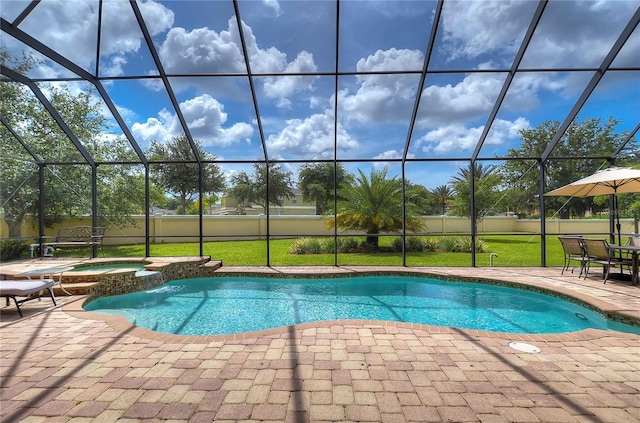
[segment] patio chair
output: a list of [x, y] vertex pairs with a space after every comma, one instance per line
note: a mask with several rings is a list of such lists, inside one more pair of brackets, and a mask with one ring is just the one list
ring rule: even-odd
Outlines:
[[587, 259], [585, 273], [585, 279], [587, 277], [591, 263], [597, 263], [603, 266], [603, 278], [605, 284], [609, 277], [610, 271], [612, 267], [620, 266], [622, 272], [622, 267], [630, 268], [632, 264], [630, 259], [617, 257], [616, 258], [610, 249], [607, 241], [602, 239], [593, 239], [583, 238], [583, 243]]
[[627, 244], [633, 246], [640, 246], [640, 235], [634, 235], [629, 237]]
[[[586, 268], [586, 264], [588, 260], [585, 251], [582, 237], [578, 236], [558, 236], [559, 239], [562, 245], [564, 253], [564, 257], [563, 268], [561, 274], [570, 267], [572, 261], [579, 263], [580, 271], [579, 277], [581, 277]], [[575, 269], [575, 265], [571, 270], [572, 274]]]

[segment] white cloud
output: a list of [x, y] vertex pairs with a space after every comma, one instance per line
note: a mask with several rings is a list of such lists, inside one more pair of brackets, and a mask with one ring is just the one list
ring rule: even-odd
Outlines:
[[[418, 117], [418, 126], [422, 128], [457, 122], [462, 124], [486, 115], [490, 111], [497, 96], [504, 83], [504, 75], [484, 73], [467, 75], [463, 80], [454, 85], [431, 85], [425, 88], [422, 93], [420, 113]], [[407, 124], [415, 99], [415, 93], [419, 80], [419, 75], [368, 75], [359, 77], [361, 84], [357, 92], [351, 96], [347, 90], [340, 91], [340, 113], [345, 113], [347, 118], [365, 122], [385, 122]], [[396, 50], [387, 55], [381, 52], [360, 61], [363, 70], [395, 69], [398, 63], [407, 61], [406, 57], [401, 59], [400, 51]], [[415, 61], [420, 61], [420, 53], [404, 51]]]
[[[421, 70], [423, 67], [423, 62], [424, 58], [421, 52], [416, 50], [400, 49], [393, 48], [386, 50], [378, 50], [372, 55], [358, 61], [356, 67], [359, 72], [376, 71], [392, 71], [415, 70]], [[367, 80], [376, 80], [380, 76], [360, 76], [365, 80], [365, 84]]]
[[[403, 153], [398, 151], [394, 149], [390, 150], [387, 150], [382, 153], [375, 156], [374, 155], [374, 159], [378, 159], [391, 160], [401, 159]], [[409, 158], [413, 158], [414, 156], [415, 155], [410, 153], [406, 156]]]
[[[171, 28], [159, 50], [159, 54], [167, 73], [184, 74], [229, 73], [245, 73], [247, 69], [243, 56], [236, 19], [232, 17], [228, 21], [228, 29], [219, 32], [206, 28], [197, 28], [190, 31], [180, 27]], [[312, 53], [300, 51], [292, 62], [288, 62], [286, 54], [273, 47], [262, 49], [259, 45], [251, 27], [243, 23], [243, 30], [252, 73], [290, 73], [313, 72], [317, 70]], [[274, 99], [279, 107], [291, 107], [290, 97], [292, 94], [314, 89], [312, 85], [316, 77], [283, 77], [264, 77], [264, 92], [267, 98]], [[215, 81], [191, 78], [172, 81], [178, 90], [194, 86], [205, 92]], [[218, 88], [228, 90], [233, 89], [227, 86]]]
[[[638, 5], [636, 1], [610, 1], [586, 2], [565, 0], [550, 3], [546, 8], [522, 63], [523, 67], [584, 66], [597, 66], [608, 52], [614, 40]], [[442, 24], [445, 54], [451, 59], [464, 58], [475, 58], [484, 54], [504, 55], [505, 62], [502, 66], [509, 66], [514, 54], [519, 48], [524, 35], [533, 15], [535, 3], [515, 0], [487, 0], [479, 1], [457, 0], [449, 0], [445, 3]], [[500, 60], [498, 55], [493, 60]]]
[[[376, 121], [381, 122], [406, 122], [415, 101], [415, 93], [419, 79], [419, 75], [390, 74], [392, 75], [361, 75], [357, 77], [360, 87], [356, 93], [351, 95], [347, 90], [341, 91], [339, 101], [340, 111], [346, 113], [346, 117], [364, 122]], [[376, 53], [358, 61], [357, 70], [362, 72], [373, 71], [392, 71], [406, 69], [421, 69], [423, 57], [419, 51], [393, 48], [385, 51], [378, 50]]]
[[115, 55], [105, 60], [106, 64], [104, 62], [102, 65], [102, 74], [108, 76], [118, 76], [124, 74], [123, 67], [127, 62], [126, 57], [119, 55]]
[[278, 0], [263, 0], [265, 5], [273, 10], [276, 16], [281, 16], [283, 12], [282, 11]]
[[144, 18], [147, 28], [152, 36], [153, 36], [165, 31], [173, 26], [174, 20], [174, 13], [163, 5], [152, 0], [149, 0], [137, 3], [139, 7], [140, 11]]
[[95, 23], [97, 19], [97, 3], [76, 0], [64, 2], [41, 2], [28, 18], [22, 24], [22, 29], [42, 40], [44, 44], [86, 69], [95, 62], [96, 54], [95, 50], [96, 42], [96, 34]]
[[[112, 1], [103, 3], [103, 19], [101, 42], [101, 56], [107, 56], [113, 54], [134, 53], [138, 51], [143, 41], [143, 36], [130, 6], [128, 2]], [[151, 36], [156, 35], [169, 29], [174, 23], [174, 13], [163, 5], [150, 0], [145, 2], [137, 2]]]
[[148, 118], [146, 122], [142, 123], [135, 122], [132, 126], [132, 132], [135, 137], [143, 147], [148, 145], [153, 140], [160, 142], [167, 142], [172, 136], [167, 129], [166, 122], [162, 119], [166, 112], [167, 111], [163, 109], [160, 114], [160, 119], [152, 117]]
[[[90, 70], [95, 66], [97, 37], [96, 24], [98, 20], [98, 3], [81, 0], [40, 2], [29, 17], [22, 24], [22, 29], [38, 38], [53, 49], [85, 69]], [[141, 46], [142, 35], [128, 1], [109, 1], [103, 3], [101, 46], [101, 54], [103, 58], [113, 55], [121, 58], [123, 55], [137, 52]], [[143, 14], [148, 18], [147, 23], [152, 36], [173, 26], [174, 13], [161, 4], [149, 0], [138, 4]], [[110, 72], [118, 71], [118, 67], [113, 67], [119, 59], [111, 59]]]
[[493, 124], [487, 136], [485, 144], [494, 145], [504, 145], [507, 141], [512, 140], [519, 139], [521, 129], [530, 129], [530, 122], [525, 118], [521, 117], [513, 121], [509, 121], [501, 119], [496, 119]]
[[[441, 126], [436, 129], [429, 131], [418, 140], [418, 145], [422, 145], [422, 152], [440, 155], [450, 154], [456, 151], [460, 153], [464, 151], [470, 151], [474, 149], [477, 144], [484, 129], [484, 126], [470, 128], [463, 125], [454, 124]], [[529, 122], [523, 118], [519, 118], [512, 122], [506, 120], [496, 119], [484, 144], [493, 145], [504, 145], [508, 140], [512, 140], [519, 137], [519, 131], [525, 128], [529, 128]]]
[[[294, 93], [308, 90], [313, 91], [313, 81], [318, 77], [312, 76], [283, 76], [281, 77], [266, 77], [264, 84], [264, 92], [267, 97], [278, 99], [278, 107], [291, 108], [291, 101], [287, 98]], [[312, 54], [306, 51], [302, 51], [298, 55], [295, 60], [289, 63], [284, 72], [287, 73], [303, 73], [316, 72], [317, 68], [314, 62]]]
[[[324, 114], [315, 114], [305, 119], [291, 119], [286, 122], [287, 126], [277, 135], [270, 135], [267, 140], [268, 150], [274, 154], [301, 155], [306, 157], [321, 158], [333, 157], [334, 139], [334, 131], [333, 114], [328, 111]], [[338, 125], [338, 146], [340, 150], [346, 151], [358, 148], [359, 144], [356, 140], [352, 138], [342, 125]]]
[[[417, 141], [424, 151], [436, 154], [450, 154], [457, 151], [474, 149], [484, 127], [470, 127], [470, 123], [487, 118], [505, 81], [505, 75], [498, 73], [467, 74], [458, 83], [441, 85], [430, 85], [423, 89], [416, 128], [429, 130]], [[416, 98], [414, 93], [418, 80], [416, 75], [368, 75], [359, 77], [360, 86], [356, 94], [350, 94], [346, 89], [340, 92], [340, 112], [350, 120], [356, 120], [363, 123], [406, 123]], [[538, 93], [541, 89], [558, 92], [564, 89], [564, 81], [558, 76], [526, 74], [518, 76], [512, 85], [505, 106], [513, 110], [528, 110], [538, 102]], [[418, 66], [422, 58], [419, 52], [392, 49], [388, 51], [380, 51], [359, 61], [358, 70], [367, 71], [390, 70]], [[507, 140], [517, 138], [519, 129], [529, 125], [524, 118], [511, 122], [497, 119], [485, 143], [501, 145]], [[392, 149], [380, 154], [377, 158], [393, 158], [395, 154], [401, 155]]]
[[219, 34], [207, 28], [197, 28], [191, 31], [176, 26], [169, 31], [159, 50], [160, 57], [167, 73], [230, 73], [246, 71], [240, 48], [231, 39], [230, 31], [221, 31]]
[[563, 1], [550, 4], [546, 11], [532, 40], [531, 46], [523, 58], [522, 66], [535, 67], [551, 67], [555, 66], [578, 67], [590, 67], [599, 66], [604, 58], [609, 52], [616, 39], [628, 21], [628, 17], [638, 8], [638, 1], [610, 1], [594, 3], [590, 2]]
[[472, 58], [488, 52], [504, 52], [513, 54], [518, 49], [522, 37], [530, 21], [530, 14], [523, 12], [527, 9], [531, 10], [530, 3], [513, 0], [490, 0], [476, 1], [455, 0], [445, 2], [445, 10], [443, 14], [443, 24], [445, 48], [451, 59], [462, 57]]
[[426, 153], [445, 154], [454, 151], [460, 152], [474, 148], [482, 132], [483, 127], [471, 128], [467, 128], [461, 125], [452, 125], [448, 126], [441, 126], [434, 130], [428, 132], [419, 140], [420, 144], [425, 144], [422, 149]]
[[[239, 122], [228, 127], [224, 126], [228, 119], [227, 113], [224, 112], [224, 106], [215, 99], [208, 95], [202, 95], [179, 104], [188, 127], [193, 137], [201, 140], [204, 146], [211, 146], [226, 147], [239, 142], [249, 142], [253, 132], [253, 126], [244, 122]], [[145, 123], [137, 123], [132, 126], [132, 130], [135, 136], [147, 143], [154, 139], [161, 141], [165, 141], [183, 132], [178, 117], [164, 108], [159, 114], [158, 118], [149, 118]]]
[[448, 84], [443, 86], [433, 85], [427, 87], [422, 91], [420, 123], [422, 127], [431, 127], [442, 124], [449, 124], [455, 121], [459, 124], [473, 120], [486, 115], [491, 109], [504, 83], [504, 75], [494, 74], [471, 74], [455, 85]]

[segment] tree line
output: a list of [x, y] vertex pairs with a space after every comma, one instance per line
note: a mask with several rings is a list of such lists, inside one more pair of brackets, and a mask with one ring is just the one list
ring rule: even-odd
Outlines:
[[[148, 169], [139, 163], [139, 158], [124, 136], [108, 132], [109, 124], [93, 91], [74, 95], [66, 85], [47, 85], [49, 100], [77, 139], [72, 142], [33, 93], [21, 84], [2, 80], [0, 84], [0, 111], [5, 124], [1, 125], [0, 199], [10, 237], [19, 237], [22, 223], [27, 216], [39, 217], [39, 180], [43, 177], [44, 221], [48, 228], [68, 217], [91, 214], [94, 180], [97, 194], [97, 216], [102, 223], [123, 227], [135, 224], [131, 216], [148, 212], [145, 200], [147, 193], [150, 207], [172, 208], [179, 214], [198, 214], [215, 201], [221, 193], [236, 199], [240, 206], [257, 205], [266, 210], [270, 206], [280, 206], [283, 199], [294, 197], [293, 188], [299, 188], [305, 201], [315, 203], [317, 215], [332, 215], [327, 224], [344, 229], [365, 230], [371, 243], [377, 243], [377, 234], [401, 230], [420, 231], [422, 215], [441, 215], [469, 216], [477, 222], [488, 215], [512, 212], [519, 215], [534, 216], [539, 213], [540, 157], [560, 126], [560, 122], [546, 121], [533, 128], [520, 130], [521, 144], [493, 163], [474, 162], [461, 167], [455, 175], [432, 188], [389, 174], [389, 167], [373, 167], [369, 173], [359, 169], [352, 175], [340, 162], [308, 162], [299, 167], [297, 177], [281, 163], [255, 161], [252, 172], [242, 171], [226, 176], [216, 157], [204, 149], [201, 142], [179, 135], [164, 143], [155, 141], [143, 152], [150, 163]], [[543, 166], [547, 190], [562, 186], [610, 165], [605, 159], [624, 142], [626, 134], [616, 132], [617, 121], [588, 118], [573, 123]], [[565, 198], [548, 197], [545, 204], [549, 214], [559, 217], [583, 216], [589, 211], [596, 213], [608, 207], [608, 198], [574, 199], [567, 203]], [[0, 59], [23, 74], [34, 66], [33, 59], [26, 57], [17, 62], [0, 49]], [[634, 139], [623, 151], [616, 165], [634, 165], [639, 161], [633, 153], [637, 145]], [[640, 207], [635, 195], [620, 196], [620, 210], [634, 215]], [[95, 170], [86, 165], [85, 152], [96, 162]], [[472, 188], [475, 207], [471, 208]]]

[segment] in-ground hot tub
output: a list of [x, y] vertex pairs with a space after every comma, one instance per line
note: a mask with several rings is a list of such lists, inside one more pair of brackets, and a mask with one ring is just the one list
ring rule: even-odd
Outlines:
[[120, 258], [106, 258], [92, 259], [65, 263], [65, 266], [73, 267], [73, 270], [66, 271], [61, 276], [61, 280], [64, 290], [71, 294], [85, 295], [87, 294], [97, 297], [108, 295], [113, 295], [153, 288], [169, 280], [181, 279], [191, 277], [211, 276], [214, 271], [221, 266], [221, 262], [211, 261], [209, 256], [202, 257], [198, 257]]
[[152, 264], [147, 261], [115, 261], [113, 262], [102, 262], [90, 264], [82, 264], [75, 266], [71, 272], [96, 272], [118, 270], [124, 269], [128, 270], [132, 269], [136, 271], [145, 271], [145, 265]]

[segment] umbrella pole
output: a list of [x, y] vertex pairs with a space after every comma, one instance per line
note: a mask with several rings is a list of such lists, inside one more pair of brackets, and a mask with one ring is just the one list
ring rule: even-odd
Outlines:
[[[616, 194], [614, 194], [614, 206], [616, 221], [616, 227], [618, 238], [618, 245], [622, 245], [621, 240], [621, 227], [619, 213], [618, 198]], [[622, 254], [622, 252], [619, 253]]]
[[[621, 238], [621, 227], [619, 213], [618, 197], [614, 189], [614, 211], [615, 215], [614, 215], [616, 223], [617, 236], [618, 240], [618, 245], [622, 245]], [[619, 250], [619, 257], [621, 262], [620, 265], [620, 277], [624, 280], [623, 266], [622, 262], [623, 258], [623, 254], [622, 250]]]

